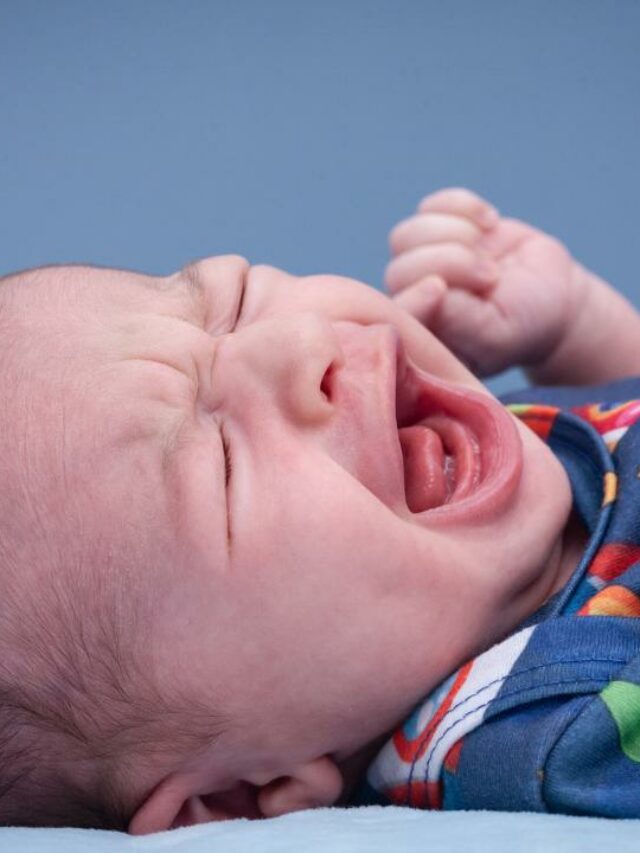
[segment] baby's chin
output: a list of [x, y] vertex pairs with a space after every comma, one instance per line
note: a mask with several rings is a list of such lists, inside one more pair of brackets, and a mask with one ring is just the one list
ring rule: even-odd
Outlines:
[[543, 440], [528, 427], [509, 412], [521, 437], [523, 452], [523, 466], [521, 480], [510, 509], [509, 524], [510, 539], [514, 544], [511, 549], [515, 555], [513, 564], [504, 580], [504, 588], [508, 594], [507, 601], [520, 621], [541, 606], [557, 579], [554, 573], [559, 569], [555, 557], [570, 515], [572, 504], [571, 486], [567, 474], [562, 465]]

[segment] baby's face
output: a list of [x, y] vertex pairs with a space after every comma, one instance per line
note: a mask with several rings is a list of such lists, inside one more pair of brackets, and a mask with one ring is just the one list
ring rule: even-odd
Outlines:
[[[240, 257], [226, 256], [203, 260], [168, 278], [82, 267], [55, 271], [66, 276], [64, 299], [49, 297], [46, 287], [33, 288], [33, 313], [46, 309], [42, 323], [61, 345], [77, 348], [87, 381], [75, 379], [87, 402], [80, 415], [84, 439], [75, 443], [75, 458], [91, 472], [83, 503], [96, 528], [125, 531], [135, 507], [144, 506], [149, 539], [162, 543], [163, 558], [137, 567], [159, 607], [154, 653], [164, 678], [201, 686], [203, 699], [224, 707], [233, 721], [237, 750], [266, 772], [328, 753], [339, 762], [396, 725], [424, 694], [465, 658], [506, 633], [545, 599], [557, 581], [546, 571], [571, 504], [566, 476], [546, 445], [507, 412], [431, 334], [384, 295], [354, 280], [324, 274], [300, 278], [267, 266], [250, 266]], [[403, 433], [406, 467], [397, 430], [434, 416], [431, 432]]]

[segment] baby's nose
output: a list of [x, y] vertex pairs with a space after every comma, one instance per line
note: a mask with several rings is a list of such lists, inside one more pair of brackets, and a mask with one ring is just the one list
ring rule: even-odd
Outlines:
[[309, 424], [326, 420], [333, 412], [333, 387], [335, 371], [344, 363], [344, 355], [332, 323], [322, 315], [312, 312], [298, 312], [285, 317], [271, 318], [248, 327], [236, 334], [237, 354], [251, 369], [252, 379], [259, 384], [259, 392], [274, 395], [288, 416], [300, 422]]

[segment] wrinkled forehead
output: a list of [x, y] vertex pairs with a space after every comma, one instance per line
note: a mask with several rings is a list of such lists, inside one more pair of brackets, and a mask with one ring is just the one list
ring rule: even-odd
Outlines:
[[[46, 506], [56, 530], [67, 517], [81, 518], [88, 537], [109, 537], [114, 526], [123, 533], [136, 527], [132, 519], [140, 518], [139, 530], [155, 529], [172, 538], [166, 520], [175, 516], [175, 478], [183, 440], [189, 438], [193, 412], [192, 352], [210, 349], [213, 338], [201, 328], [210, 302], [208, 283], [188, 269], [164, 278], [124, 270], [67, 265], [23, 271], [0, 281], [0, 327], [4, 304], [10, 339], [0, 340], [0, 396], [7, 402], [0, 412], [0, 457], [15, 461], [15, 473], [11, 479], [15, 507]], [[117, 523], [123, 512], [129, 520], [126, 525]], [[26, 502], [20, 489], [32, 496]], [[28, 525], [18, 518], [15, 527]]]
[[5, 285], [11, 292], [12, 300], [28, 300], [33, 302], [33, 309], [50, 313], [65, 304], [92, 313], [99, 310], [126, 311], [141, 311], [145, 309], [168, 312], [187, 320], [198, 321], [202, 316], [207, 300], [211, 298], [197, 264], [189, 264], [172, 276], [157, 276], [130, 270], [79, 264], [49, 265], [12, 273], [0, 279], [0, 285]]
[[[189, 409], [195, 383], [193, 353], [208, 353], [212, 338], [202, 328], [210, 307], [212, 285], [190, 266], [169, 277], [78, 264], [42, 267], [13, 274], [0, 280], [0, 326], [6, 319], [6, 333], [2, 342], [3, 393], [13, 414], [7, 427], [29, 439], [29, 449], [41, 447], [42, 457], [54, 455], [56, 438], [74, 448], [74, 456], [96, 456], [110, 448], [165, 441], [168, 428], [173, 432]], [[20, 412], [29, 414], [28, 423], [18, 423]]]
[[45, 301], [57, 298], [62, 291], [81, 302], [118, 305], [121, 309], [141, 309], [145, 304], [159, 311], [164, 307], [187, 319], [206, 321], [210, 312], [216, 313], [210, 320], [217, 321], [220, 313], [225, 313], [228, 301], [233, 301], [234, 294], [249, 270], [249, 262], [239, 255], [217, 255], [188, 263], [175, 273], [167, 276], [153, 275], [127, 270], [81, 264], [54, 265], [25, 270], [0, 277], [0, 284], [13, 285], [15, 297], [31, 295]]

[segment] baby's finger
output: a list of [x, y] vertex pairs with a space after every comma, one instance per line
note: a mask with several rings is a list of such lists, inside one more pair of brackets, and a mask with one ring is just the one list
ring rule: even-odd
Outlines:
[[400, 222], [391, 231], [389, 237], [389, 244], [392, 255], [396, 255], [422, 245], [440, 242], [457, 242], [469, 245], [474, 245], [482, 235], [481, 230], [469, 220], [454, 215], [435, 213], [424, 213], [415, 215]]
[[492, 300], [478, 298], [471, 293], [460, 289], [449, 290], [437, 313], [429, 327], [433, 334], [479, 377], [489, 376], [512, 365], [513, 344], [509, 336], [509, 326]]
[[418, 212], [435, 212], [446, 213], [460, 216], [470, 219], [483, 229], [490, 229], [498, 223], [500, 217], [498, 212], [492, 205], [476, 194], [465, 188], [448, 188], [433, 193], [425, 197], [418, 205]]
[[423, 246], [401, 254], [393, 259], [387, 266], [385, 272], [385, 283], [393, 295], [430, 274], [435, 274], [444, 278], [448, 286], [457, 286], [477, 292], [484, 292], [491, 288], [498, 278], [499, 272], [497, 264], [485, 253], [473, 251], [466, 246], [455, 243], [445, 243], [435, 245]]
[[447, 290], [446, 282], [439, 276], [431, 275], [402, 291], [393, 297], [394, 302], [417, 319], [427, 327], [438, 310]]

